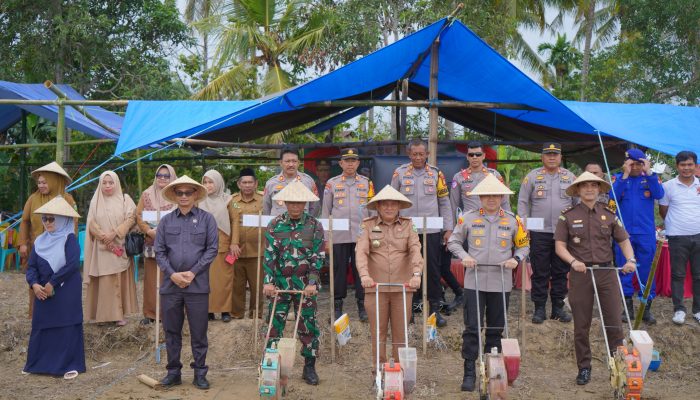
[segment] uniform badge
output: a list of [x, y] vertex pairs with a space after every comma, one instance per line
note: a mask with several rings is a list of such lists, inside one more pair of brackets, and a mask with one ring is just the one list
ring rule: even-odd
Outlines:
[[374, 248], [378, 248], [380, 245], [380, 241], [375, 239], [375, 240], [372, 241], [372, 247]]
[[357, 186], [357, 188], [362, 189], [366, 188], [365, 187], [365, 185], [361, 183], [358, 183]]
[[605, 215], [601, 215], [601, 220], [605, 221], [607, 218]]
[[405, 192], [410, 192], [410, 187], [406, 187], [405, 190]]
[[581, 240], [579, 237], [575, 236], [576, 237], [573, 237], [572, 241], [577, 244], [578, 244], [582, 241]]
[[339, 199], [338, 202], [341, 206], [344, 202], [343, 199]]
[[543, 196], [543, 191], [538, 191], [537, 194], [537, 196]]
[[276, 185], [275, 188], [276, 190], [280, 190], [284, 188], [284, 186], [282, 185]]
[[404, 183], [404, 185], [412, 185], [413, 183], [413, 181], [409, 180], [405, 180]]
[[650, 191], [644, 191], [644, 196], [647, 198], [649, 198], [651, 194], [650, 195]]
[[544, 180], [544, 176], [540, 175], [539, 174], [536, 178], [536, 180]]
[[481, 239], [475, 239], [475, 244], [476, 246], [480, 246], [481, 244]]
[[505, 247], [507, 246], [507, 242], [506, 240], [502, 240], [501, 243], [501, 247]]
[[278, 203], [277, 204], [280, 206], [284, 205], [284, 201], [280, 200], [276, 202]]
[[522, 184], [523, 185], [524, 185], [528, 183], [529, 179], [527, 176], [523, 179]]
[[198, 220], [195, 218], [192, 220], [193, 224], [197, 224]]
[[567, 175], [565, 175], [561, 177], [561, 180], [567, 181], [571, 178]]
[[378, 226], [374, 226], [371, 231], [376, 233], [380, 233], [382, 232], [380, 227]]

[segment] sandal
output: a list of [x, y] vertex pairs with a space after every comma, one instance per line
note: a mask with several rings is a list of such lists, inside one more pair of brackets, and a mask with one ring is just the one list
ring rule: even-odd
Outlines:
[[71, 380], [77, 377], [79, 374], [76, 370], [72, 370], [67, 372], [64, 374], [64, 379], [67, 380]]

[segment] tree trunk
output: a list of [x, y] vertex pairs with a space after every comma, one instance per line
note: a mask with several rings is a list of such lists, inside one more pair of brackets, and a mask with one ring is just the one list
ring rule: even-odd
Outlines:
[[593, 21], [596, 5], [596, 0], [590, 0], [589, 6], [585, 18], [585, 38], [582, 64], [581, 79], [581, 84], [580, 101], [586, 101], [586, 93], [590, 68], [591, 47], [593, 26]]

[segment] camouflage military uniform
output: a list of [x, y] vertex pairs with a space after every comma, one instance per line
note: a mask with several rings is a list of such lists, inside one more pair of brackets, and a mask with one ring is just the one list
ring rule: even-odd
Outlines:
[[[320, 222], [305, 212], [299, 220], [291, 220], [286, 212], [272, 219], [265, 234], [267, 241], [264, 257], [265, 284], [273, 284], [280, 290], [303, 290], [309, 283], [318, 285], [320, 269], [323, 263], [324, 255], [322, 248], [324, 233]], [[305, 357], [315, 357], [319, 346], [319, 332], [316, 320], [316, 296], [305, 297], [297, 333], [302, 344], [301, 354]], [[284, 330], [287, 314], [292, 302], [296, 310], [298, 306], [300, 295], [279, 294], [268, 345], [279, 340]], [[272, 314], [272, 301], [268, 309], [268, 316]]]

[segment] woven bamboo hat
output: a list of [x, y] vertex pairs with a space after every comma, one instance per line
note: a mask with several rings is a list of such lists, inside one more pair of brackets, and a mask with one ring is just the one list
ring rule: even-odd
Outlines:
[[471, 196], [486, 195], [510, 195], [515, 194], [506, 186], [493, 174], [489, 174], [470, 192], [467, 194]]
[[304, 184], [297, 180], [295, 180], [289, 184], [273, 197], [272, 200], [276, 201], [293, 202], [314, 202], [320, 200], [318, 196], [311, 192]]
[[377, 204], [379, 201], [388, 200], [393, 200], [398, 201], [400, 205], [400, 209], [406, 209], [412, 207], [412, 202], [405, 196], [390, 185], [387, 185], [379, 192], [369, 201], [367, 205], [367, 209], [372, 210], [376, 210]]
[[58, 195], [52, 199], [48, 202], [34, 211], [33, 213], [38, 214], [44, 214], [57, 215], [75, 218], [80, 218], [80, 216], [77, 212], [61, 195]]
[[600, 185], [600, 192], [605, 193], [609, 192], [611, 188], [610, 184], [606, 181], [587, 171], [581, 174], [566, 190], [566, 194], [570, 196], [578, 196], [578, 184], [585, 182], [598, 182]]
[[163, 189], [162, 194], [165, 199], [173, 203], [177, 204], [177, 197], [175, 194], [175, 190], [177, 186], [186, 185], [192, 186], [196, 189], [195, 202], [203, 200], [207, 195], [207, 190], [204, 186], [192, 179], [185, 174], [169, 184]]
[[37, 175], [38, 175], [42, 172], [49, 172], [57, 174], [64, 177], [69, 185], [72, 181], [72, 180], [68, 173], [56, 162], [54, 161], [35, 170], [31, 172], [32, 178], [36, 179]]

